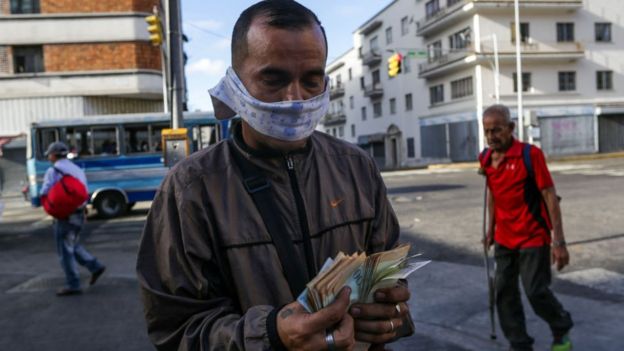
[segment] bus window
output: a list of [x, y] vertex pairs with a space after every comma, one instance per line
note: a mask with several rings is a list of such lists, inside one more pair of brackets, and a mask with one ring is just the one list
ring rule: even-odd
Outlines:
[[136, 126], [124, 126], [125, 134], [125, 154], [141, 153], [145, 153], [150, 152], [149, 141], [149, 130], [147, 125], [140, 125]]
[[87, 128], [70, 128], [72, 127], [66, 129], [66, 143], [73, 154], [80, 157], [85, 156], [89, 156], [91, 155], [87, 138], [88, 130]]
[[151, 133], [150, 137], [151, 141], [151, 151], [154, 152], [162, 152], [162, 130], [170, 127], [169, 126], [168, 124], [163, 124], [161, 125], [151, 125]]
[[118, 148], [116, 128], [112, 127], [105, 128], [93, 128], [90, 133], [91, 143], [93, 150], [92, 155], [117, 155], [119, 152]]
[[57, 129], [53, 128], [47, 129], [41, 129], [37, 130], [37, 138], [38, 136], [37, 142], [39, 146], [38, 154], [39, 158], [45, 158], [45, 153], [47, 149], [50, 144], [59, 140], [59, 134]]

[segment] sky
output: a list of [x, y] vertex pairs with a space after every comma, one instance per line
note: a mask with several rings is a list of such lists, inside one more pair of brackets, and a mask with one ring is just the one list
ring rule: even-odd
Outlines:
[[[184, 32], [189, 39], [185, 46], [185, 51], [189, 57], [186, 68], [186, 74], [190, 111], [212, 111], [212, 107], [207, 90], [217, 84], [230, 64], [230, 39], [233, 26], [241, 12], [256, 1], [230, 0], [221, 1], [213, 0], [181, 0]], [[353, 46], [353, 31], [390, 3], [393, 0], [300, 0], [299, 2], [316, 13], [326, 30], [329, 46], [328, 63], [344, 53]]]

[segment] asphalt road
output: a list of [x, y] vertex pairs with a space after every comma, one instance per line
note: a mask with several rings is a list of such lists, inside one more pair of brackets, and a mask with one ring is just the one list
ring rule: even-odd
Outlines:
[[[152, 350], [146, 335], [134, 271], [137, 246], [148, 204], [138, 205], [129, 215], [113, 220], [90, 219], [85, 228], [83, 237], [87, 247], [107, 265], [107, 271], [100, 281], [81, 296], [69, 298], [57, 298], [53, 293], [63, 280], [54, 249], [49, 220], [40, 210], [31, 209], [16, 196], [2, 198], [5, 205], [0, 230], [0, 350], [139, 350]], [[393, 350], [505, 350], [504, 342], [489, 343], [484, 331], [487, 325], [487, 307], [481, 277], [481, 228], [483, 180], [473, 169], [444, 168], [435, 170], [419, 170], [385, 174], [389, 195], [401, 224], [403, 239], [412, 243], [415, 250], [436, 261], [409, 281], [415, 297], [411, 308], [417, 323], [417, 335], [394, 346]], [[591, 341], [591, 350], [606, 351], [624, 349], [612, 335], [621, 335], [622, 322], [600, 324], [602, 319], [623, 314], [621, 308], [624, 298], [624, 217], [621, 210], [624, 204], [624, 159], [551, 164], [558, 191], [563, 198], [564, 226], [572, 257], [572, 265], [555, 276], [555, 291], [566, 295], [565, 302], [590, 311], [580, 321], [583, 333], [596, 335]], [[535, 316], [528, 315], [530, 328], [538, 333], [545, 328]], [[547, 336], [538, 334], [538, 339], [547, 342]]]

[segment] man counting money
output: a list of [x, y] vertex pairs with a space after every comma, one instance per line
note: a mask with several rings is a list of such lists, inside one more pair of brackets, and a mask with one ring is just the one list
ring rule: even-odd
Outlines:
[[349, 304], [349, 288], [344, 288], [333, 303], [313, 313], [306, 311], [296, 299], [326, 260], [341, 251], [346, 253], [365, 252], [369, 254], [390, 249], [398, 245], [399, 225], [386, 195], [386, 188], [372, 158], [357, 147], [313, 130], [328, 110], [329, 92], [326, 75], [327, 43], [324, 30], [315, 14], [295, 1], [266, 0], [251, 6], [240, 15], [232, 34], [232, 66], [211, 93], [217, 117], [228, 118], [238, 115], [243, 121], [232, 126], [232, 138], [194, 154], [174, 167], [163, 183], [150, 210], [139, 250], [137, 267], [150, 339], [159, 350], [351, 350], [358, 341], [372, 344], [371, 350], [383, 349], [385, 344], [413, 332], [407, 305], [409, 291], [404, 284], [376, 290], [373, 303]]

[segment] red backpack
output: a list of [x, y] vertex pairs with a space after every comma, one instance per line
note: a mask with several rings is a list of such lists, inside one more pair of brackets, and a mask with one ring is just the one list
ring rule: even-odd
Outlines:
[[47, 195], [41, 197], [42, 202], [45, 212], [57, 219], [65, 220], [66, 219], [88, 200], [88, 192], [85, 185], [81, 181], [74, 177], [66, 174], [56, 168], [54, 168], [56, 172], [60, 173], [62, 176], [60, 180], [51, 187]]

